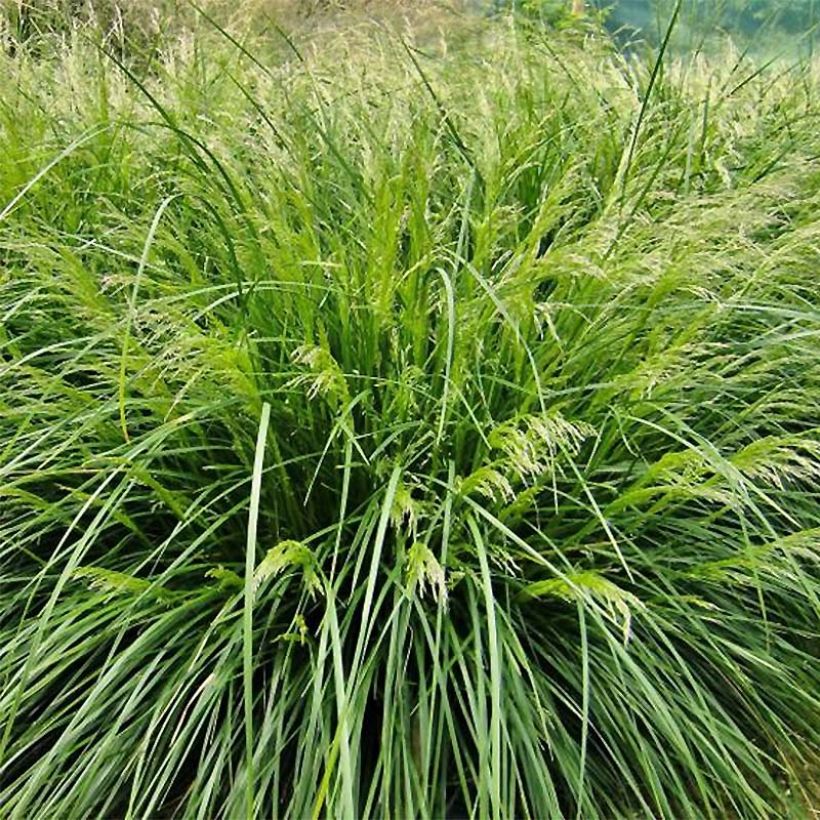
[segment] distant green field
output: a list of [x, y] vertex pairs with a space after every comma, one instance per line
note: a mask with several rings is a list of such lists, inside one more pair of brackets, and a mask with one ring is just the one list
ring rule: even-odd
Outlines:
[[[752, 43], [759, 50], [778, 50], [796, 54], [810, 52], [816, 39], [814, 31], [820, 21], [820, 2], [814, 0], [718, 0], [682, 0], [680, 12], [680, 46], [692, 48], [700, 41], [722, 34], [732, 38], [742, 45]], [[592, 0], [590, 7], [609, 10], [609, 25], [614, 29], [623, 26], [638, 30], [653, 40], [660, 39], [676, 5], [674, 0]]]
[[550, 21], [390, 2], [345, 9], [215, 0], [199, 10], [183, 3], [107, 2], [0, 5], [0, 817], [4, 820], [336, 818], [532, 820], [807, 820], [820, 806], [820, 572], [820, 62], [816, 59], [761, 61], [718, 38], [709, 50], [618, 49], [593, 15], [573, 16], [563, 2]]
[[[677, 9], [677, 21], [670, 45], [677, 53], [692, 53], [706, 48], [710, 50], [723, 48], [727, 40], [764, 58], [782, 56], [792, 58], [808, 56], [813, 53], [820, 21], [820, 0], [794, 0], [788, 3], [777, 0], [715, 0], [632, 0], [586, 0], [585, 5], [589, 12], [602, 15], [609, 30], [617, 35], [620, 44], [633, 46], [643, 41], [656, 46], [663, 40], [667, 28]], [[515, 10], [531, 18], [540, 17], [553, 24], [567, 17], [571, 4], [570, 0], [478, 0], [476, 7], [504, 11]]]

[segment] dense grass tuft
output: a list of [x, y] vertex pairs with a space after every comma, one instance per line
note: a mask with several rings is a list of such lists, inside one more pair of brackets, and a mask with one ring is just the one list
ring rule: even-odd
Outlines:
[[779, 817], [805, 803], [799, 792], [817, 757], [820, 334], [820, 140], [817, 66], [753, 68], [732, 59], [653, 66], [620, 58], [589, 28], [561, 35], [525, 33], [498, 21], [466, 41], [417, 51], [389, 32], [355, 29], [313, 41], [233, 43], [216, 31], [165, 43], [148, 66], [76, 38], [21, 44], [0, 63], [0, 301], [0, 806], [7, 817], [620, 817]]

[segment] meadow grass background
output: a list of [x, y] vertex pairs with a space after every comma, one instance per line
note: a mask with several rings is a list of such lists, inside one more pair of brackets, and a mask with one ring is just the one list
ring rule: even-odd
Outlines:
[[591, 21], [567, 21], [560, 32], [506, 16], [492, 21], [446, 11], [300, 18], [220, 5], [100, 28], [102, 18], [46, 17], [21, 40], [18, 20], [6, 17], [0, 95], [0, 813], [9, 817], [806, 817], [816, 804], [820, 365], [820, 189], [817, 62], [756, 64], [737, 50], [665, 60], [621, 55]]

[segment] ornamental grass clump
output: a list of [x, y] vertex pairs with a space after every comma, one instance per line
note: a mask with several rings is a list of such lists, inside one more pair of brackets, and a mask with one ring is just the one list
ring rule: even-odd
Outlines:
[[588, 26], [556, 36], [493, 23], [446, 48], [447, 38], [420, 50], [390, 31], [356, 28], [285, 43], [212, 31], [166, 43], [146, 65], [76, 38], [0, 57], [0, 308], [0, 803], [4, 817], [778, 817], [807, 805], [818, 740], [817, 634], [820, 455], [818, 76], [816, 64], [758, 70], [738, 58], [654, 64], [620, 57]]

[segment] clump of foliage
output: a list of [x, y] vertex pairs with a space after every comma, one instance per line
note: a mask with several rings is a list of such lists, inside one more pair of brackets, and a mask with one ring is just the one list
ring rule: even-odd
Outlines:
[[571, 4], [562, 0], [493, 0], [488, 4], [490, 11], [496, 13], [503, 13], [512, 12], [527, 18], [535, 19], [553, 26], [564, 24], [571, 19]]
[[278, 46], [220, 35], [167, 42], [147, 68], [78, 40], [0, 56], [0, 61], [0, 372], [0, 803], [9, 817], [441, 817], [782, 817], [817, 757], [820, 359], [817, 355], [820, 241], [816, 65], [783, 72], [702, 60], [658, 70], [640, 61], [625, 62], [600, 38], [523, 33], [498, 22], [467, 45], [421, 53], [389, 33], [356, 30]]

